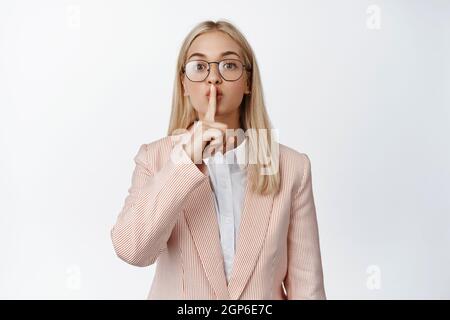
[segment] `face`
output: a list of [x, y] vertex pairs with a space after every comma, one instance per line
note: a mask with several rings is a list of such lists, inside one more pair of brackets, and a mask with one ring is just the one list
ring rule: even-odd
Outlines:
[[[237, 81], [227, 81], [222, 78], [219, 72], [218, 64], [210, 64], [210, 72], [206, 79], [200, 82], [191, 82], [184, 73], [182, 79], [184, 91], [184, 95], [189, 97], [192, 105], [199, 115], [202, 120], [208, 108], [210, 84], [215, 84], [217, 91], [223, 94], [217, 97], [216, 112], [216, 117], [220, 119], [235, 114], [238, 110], [244, 95], [250, 92], [247, 83], [248, 75], [244, 69], [242, 76]], [[237, 59], [244, 63], [242, 52], [239, 45], [233, 39], [223, 32], [215, 31], [203, 34], [197, 37], [192, 43], [188, 51], [186, 63], [193, 60], [204, 60], [209, 62], [216, 61], [220, 61], [224, 59]], [[225, 56], [222, 54], [228, 52]]]

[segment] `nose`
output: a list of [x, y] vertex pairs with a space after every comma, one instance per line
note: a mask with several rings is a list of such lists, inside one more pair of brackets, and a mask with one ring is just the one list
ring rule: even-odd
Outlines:
[[210, 70], [209, 74], [207, 78], [208, 84], [218, 84], [222, 82], [222, 79], [219, 72], [219, 68], [218, 64], [214, 63], [211, 63], [210, 66]]

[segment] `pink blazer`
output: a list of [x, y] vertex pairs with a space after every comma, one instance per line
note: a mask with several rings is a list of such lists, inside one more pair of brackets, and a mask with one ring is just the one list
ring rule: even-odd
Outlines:
[[194, 163], [176, 163], [169, 158], [175, 142], [168, 136], [147, 144], [142, 144], [134, 160], [136, 165], [124, 204], [111, 231], [111, 237], [114, 249], [118, 257], [131, 265], [145, 267], [157, 262], [155, 274], [147, 299], [326, 299], [323, 277], [317, 220], [312, 187], [311, 165], [308, 156], [279, 143], [279, 170], [281, 177], [281, 188], [277, 195], [261, 195], [251, 192], [248, 183], [246, 188], [239, 234], [231, 277], [227, 284], [215, 210], [213, 194], [208, 175], [199, 170]]

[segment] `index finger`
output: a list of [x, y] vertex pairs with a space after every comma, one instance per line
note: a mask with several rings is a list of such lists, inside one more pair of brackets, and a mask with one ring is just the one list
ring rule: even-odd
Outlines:
[[212, 83], [210, 87], [210, 92], [208, 108], [206, 113], [205, 116], [205, 120], [210, 122], [214, 122], [215, 121], [214, 116], [215, 118], [216, 108], [216, 89], [214, 85]]

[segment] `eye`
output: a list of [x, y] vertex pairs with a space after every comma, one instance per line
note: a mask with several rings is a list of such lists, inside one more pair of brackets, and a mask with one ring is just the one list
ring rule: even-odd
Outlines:
[[201, 63], [197, 63], [195, 66], [195, 70], [197, 71], [201, 71], [204, 70], [205, 66], [205, 65]]
[[191, 71], [189, 72], [201, 73], [205, 72], [208, 68], [206, 63], [202, 61], [189, 61], [187, 65], [187, 69]]
[[224, 64], [224, 68], [227, 69], [233, 70], [234, 69], [237, 67], [236, 63], [232, 62], [227, 62], [225, 63]]

